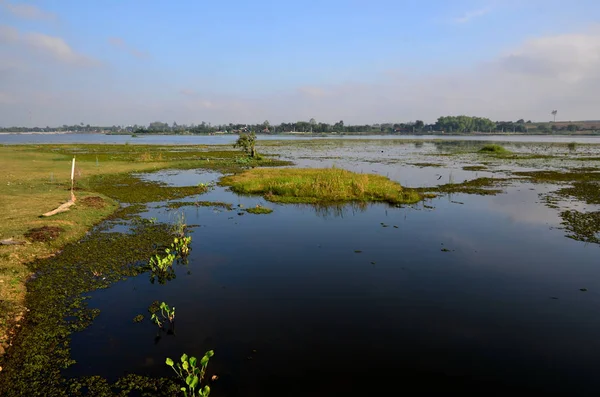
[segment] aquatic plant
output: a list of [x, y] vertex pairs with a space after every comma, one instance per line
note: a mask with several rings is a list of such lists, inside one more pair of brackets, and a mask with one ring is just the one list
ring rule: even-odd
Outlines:
[[593, 243], [600, 244], [600, 211], [590, 212], [585, 213], [573, 210], [562, 211], [561, 216], [563, 220], [562, 224], [567, 232], [566, 237], [570, 238], [574, 240], [581, 241], [588, 243]]
[[481, 171], [486, 170], [489, 168], [483, 165], [469, 165], [467, 166], [463, 166], [462, 169], [466, 171]]
[[176, 254], [166, 251], [171, 251], [167, 249], [164, 251], [168, 254], [162, 258], [159, 254], [156, 254], [150, 258], [149, 265], [152, 271], [156, 272], [160, 271], [164, 272], [171, 267], [176, 258]]
[[138, 323], [142, 321], [143, 321], [144, 317], [143, 315], [139, 314], [137, 315], [133, 318], [133, 322]]
[[575, 151], [577, 147], [577, 143], [575, 142], [570, 142], [568, 145], [568, 149], [571, 151]]
[[[162, 328], [162, 322], [168, 320], [172, 325], [175, 318], [175, 307], [171, 307], [163, 301], [156, 312], [152, 313], [151, 317], [151, 321], [152, 321], [160, 328]], [[156, 313], [160, 312], [162, 319]]]
[[210, 387], [206, 384], [203, 388], [201, 384], [205, 375], [207, 366], [210, 359], [214, 354], [214, 350], [208, 350], [200, 361], [199, 366], [197, 366], [198, 362], [197, 357], [189, 357], [184, 353], [180, 359], [181, 363], [176, 363], [170, 358], [166, 358], [165, 364], [172, 368], [181, 380], [184, 381], [187, 387], [180, 387], [186, 397], [190, 396], [195, 397], [197, 392], [199, 397], [208, 397], [210, 393]]
[[[175, 272], [173, 268], [173, 263], [176, 261], [183, 264], [187, 263], [187, 257], [190, 251], [191, 236], [181, 236], [179, 237], [175, 237], [170, 245], [170, 248], [165, 248], [164, 252], [164, 256], [159, 253], [154, 254], [149, 260], [148, 265], [151, 271], [150, 278], [152, 284], [156, 278], [160, 284], [164, 284], [165, 282], [175, 278]], [[184, 232], [178, 231], [179, 234]]]
[[164, 251], [168, 254], [175, 252], [181, 259], [185, 259], [189, 253], [190, 250], [189, 246], [192, 240], [191, 236], [185, 236], [181, 237], [175, 237], [173, 242], [171, 245], [171, 249], [167, 249]]
[[173, 234], [177, 235], [178, 236], [184, 236], [186, 226], [185, 219], [185, 214], [182, 212], [177, 212], [174, 217], [173, 230]]
[[481, 195], [495, 195], [503, 192], [502, 190], [496, 188], [507, 183], [507, 179], [501, 178], [492, 178], [483, 177], [471, 180], [467, 180], [461, 183], [453, 183], [453, 181], [447, 184], [432, 187], [416, 188], [415, 189], [425, 195], [425, 192], [454, 193], [461, 193]]

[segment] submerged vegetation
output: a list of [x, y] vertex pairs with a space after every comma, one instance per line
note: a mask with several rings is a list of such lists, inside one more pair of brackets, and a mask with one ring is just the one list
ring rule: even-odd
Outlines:
[[[175, 187], [144, 179], [136, 173], [168, 168], [202, 168], [236, 174], [223, 177], [220, 183], [238, 193], [263, 195], [268, 201], [286, 203], [304, 203], [315, 205], [325, 217], [352, 206], [365, 211], [368, 202], [383, 202], [395, 205], [415, 203], [436, 193], [498, 194], [508, 179], [481, 178], [429, 188], [409, 189], [383, 176], [355, 173], [340, 169], [253, 168], [290, 163], [257, 156], [254, 147], [244, 154], [224, 148], [120, 145], [49, 145], [42, 147], [0, 148], [0, 153], [25, 169], [7, 163], [8, 171], [0, 179], [0, 185], [7, 188], [0, 193], [0, 202], [9, 212], [6, 223], [0, 224], [0, 238], [14, 237], [25, 244], [16, 246], [0, 246], [0, 286], [0, 328], [18, 313], [24, 325], [14, 339], [0, 373], [0, 395], [39, 395], [41, 390], [48, 395], [63, 396], [70, 395], [125, 396], [135, 390], [141, 395], [174, 395], [182, 390], [187, 395], [209, 396], [210, 387], [201, 385], [212, 351], [207, 352], [198, 365], [196, 358], [184, 356], [179, 364], [166, 360], [187, 387], [182, 387], [169, 379], [156, 379], [130, 374], [113, 383], [99, 377], [64, 379], [62, 371], [74, 363], [70, 354], [70, 334], [88, 326], [100, 312], [87, 307], [87, 293], [122, 279], [150, 271], [151, 279], [163, 283], [175, 276], [174, 263], [184, 263], [190, 252], [191, 237], [185, 235], [186, 225], [182, 214], [177, 214], [173, 226], [131, 216], [143, 210], [145, 203], [177, 199], [203, 194], [213, 187], [209, 184]], [[600, 173], [596, 167], [576, 171], [535, 171], [514, 173], [533, 182], [567, 184], [555, 193], [576, 198], [591, 204], [600, 204]], [[569, 238], [590, 243], [600, 243], [600, 213], [569, 210], [561, 213]], [[76, 193], [80, 199], [72, 212], [42, 220], [36, 217], [47, 207], [61, 201], [68, 192], [69, 182], [63, 177], [59, 178], [72, 155], [77, 155]], [[91, 226], [112, 213], [114, 218], [129, 219], [132, 233], [118, 233], [97, 229], [75, 244]], [[173, 325], [176, 308], [157, 303], [151, 310], [151, 320], [161, 328], [166, 321]], [[174, 201], [167, 204], [170, 209], [188, 205], [234, 209], [231, 203], [207, 201]], [[487, 145], [480, 151], [498, 157], [515, 154], [497, 145]], [[259, 205], [242, 210], [254, 214], [272, 213], [272, 209]], [[473, 171], [485, 170], [485, 166], [473, 165], [462, 169]], [[115, 200], [134, 205], [115, 211], [118, 205]], [[430, 167], [442, 164], [421, 162], [412, 165]], [[29, 276], [28, 293], [24, 302], [25, 283]], [[470, 149], [471, 158], [483, 159]], [[137, 315], [133, 321], [143, 321], [143, 315]], [[50, 256], [62, 248], [60, 256]], [[0, 343], [5, 342], [0, 331]]]
[[188, 206], [205, 207], [209, 207], [222, 208], [226, 210], [232, 210], [234, 205], [230, 203], [211, 201], [198, 201], [186, 202], [174, 201], [176, 202], [171, 202], [166, 205], [170, 209], [178, 209], [182, 207]]
[[[250, 158], [237, 151], [218, 146], [208, 147], [204, 145], [184, 146], [149, 145], [76, 144], [62, 145], [28, 145], [0, 146], [0, 165], [3, 171], [0, 177], [0, 206], [6, 209], [5, 216], [0, 224], [0, 240], [11, 239], [17, 242], [27, 242], [25, 235], [30, 229], [32, 239], [43, 238], [30, 244], [0, 245], [0, 259], [2, 263], [0, 282], [4, 283], [0, 291], [0, 344], [8, 340], [6, 332], [24, 312], [25, 282], [30, 273], [25, 264], [37, 258], [51, 255], [66, 244], [82, 237], [90, 227], [107, 217], [118, 209], [118, 203], [145, 203], [176, 199], [204, 193], [210, 189], [210, 185], [175, 187], [162, 183], [145, 180], [137, 173], [171, 168], [178, 169], [198, 168], [226, 172], [239, 172], [249, 167], [290, 165], [290, 162], [269, 158]], [[39, 215], [63, 203], [69, 198], [71, 160], [76, 157], [75, 180], [75, 192], [77, 201], [70, 211], [48, 218], [40, 219]], [[124, 212], [139, 212], [139, 207], [130, 207]]]
[[337, 168], [319, 169], [307, 169], [276, 168], [272, 169], [252, 169], [239, 174], [222, 177], [220, 184], [231, 187], [234, 192], [244, 194], [261, 194], [269, 201], [287, 203], [333, 203], [354, 201], [373, 202], [386, 202], [390, 204], [409, 204], [417, 202], [422, 199], [421, 195], [413, 190], [407, 189], [383, 176], [368, 174], [359, 174]]
[[555, 192], [556, 195], [572, 197], [578, 200], [585, 202], [589, 204], [600, 204], [600, 182], [585, 182], [575, 182], [569, 187], [562, 188]]
[[488, 170], [488, 167], [483, 165], [472, 165], [468, 166], [463, 166], [462, 169], [466, 171], [481, 171]]
[[589, 243], [593, 243], [600, 244], [600, 211], [591, 212], [585, 213], [574, 210], [570, 210], [561, 212], [561, 216], [563, 219], [563, 224], [568, 233], [566, 236], [572, 239]]
[[570, 184], [570, 186], [564, 187], [552, 193], [555, 196], [572, 198], [590, 204], [600, 204], [600, 172], [595, 168], [580, 168], [567, 171], [540, 171], [516, 172], [513, 174], [522, 177], [528, 177], [528, 180], [537, 183]]
[[86, 303], [89, 297], [84, 294], [100, 288], [105, 288], [125, 277], [135, 276], [146, 271], [143, 261], [153, 253], [156, 245], [167, 245], [172, 238], [170, 225], [163, 224], [135, 223], [131, 234], [108, 232], [97, 230], [79, 242], [67, 244], [60, 255], [38, 260], [29, 264], [29, 270], [36, 275], [29, 282], [25, 305], [29, 309], [24, 325], [13, 339], [13, 345], [6, 353], [7, 360], [0, 375], [0, 395], [32, 395], [76, 396], [83, 395], [85, 390], [96, 391], [94, 395], [102, 396], [127, 395], [132, 389], [167, 392], [174, 389], [170, 380], [154, 379], [132, 374], [110, 385], [104, 379], [96, 377], [77, 379], [65, 379], [61, 371], [74, 363], [70, 355], [70, 333], [86, 328], [99, 313], [97, 309], [90, 309]]
[[507, 179], [482, 177], [476, 179], [465, 181], [462, 183], [451, 183], [433, 187], [419, 188], [415, 189], [421, 192], [457, 193], [473, 194], [480, 195], [495, 195], [501, 193], [503, 190], [496, 188], [507, 182]]
[[536, 171], [525, 171], [513, 172], [514, 175], [522, 177], [529, 177], [531, 181], [538, 183], [553, 183], [576, 182], [581, 182], [600, 181], [600, 172], [594, 172], [587, 169], [573, 169], [575, 170], [563, 171], [552, 171], [548, 170]]

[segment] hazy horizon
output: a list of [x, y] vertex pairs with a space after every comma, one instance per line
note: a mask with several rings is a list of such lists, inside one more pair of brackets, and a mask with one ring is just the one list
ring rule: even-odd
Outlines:
[[101, 3], [60, 0], [14, 1], [0, 0], [0, 126], [40, 127], [78, 124], [103, 125], [148, 124], [155, 121], [184, 124], [260, 123], [268, 119], [272, 124], [311, 119], [328, 123], [365, 124], [421, 120], [432, 124], [439, 116], [463, 114], [501, 120], [551, 121], [551, 110], [558, 109], [557, 120], [599, 120], [600, 58], [600, 26], [597, 21], [600, 4], [590, 0], [568, 2], [555, 0], [417, 1], [376, 0], [369, 2], [333, 0], [294, 2], [258, 1], [202, 4], [187, 0], [175, 4], [109, 0]]

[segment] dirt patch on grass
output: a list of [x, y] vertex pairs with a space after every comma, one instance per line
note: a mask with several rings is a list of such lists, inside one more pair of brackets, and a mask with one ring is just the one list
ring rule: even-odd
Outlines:
[[65, 229], [55, 226], [44, 226], [37, 228], [33, 228], [27, 231], [24, 235], [29, 239], [34, 242], [45, 242], [53, 240], [57, 238]]
[[103, 208], [107, 205], [104, 199], [98, 196], [90, 196], [84, 198], [80, 201], [83, 205], [94, 208]]

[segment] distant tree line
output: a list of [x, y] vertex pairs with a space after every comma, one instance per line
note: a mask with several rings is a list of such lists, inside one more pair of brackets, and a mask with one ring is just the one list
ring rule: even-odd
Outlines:
[[314, 119], [307, 121], [285, 122], [273, 126], [268, 120], [258, 124], [213, 124], [204, 122], [189, 125], [156, 121], [148, 125], [110, 126], [91, 126], [87, 124], [65, 125], [58, 127], [14, 127], [0, 128], [0, 132], [42, 132], [117, 133], [154, 134], [158, 133], [191, 134], [208, 134], [254, 132], [258, 134], [300, 133], [311, 134], [324, 134], [341, 133], [356, 134], [360, 133], [383, 134], [438, 133], [496, 133], [501, 132], [536, 133], [573, 132], [583, 130], [596, 130], [600, 128], [587, 122], [569, 123], [534, 123], [520, 119], [516, 121], [493, 121], [487, 118], [460, 115], [439, 117], [435, 123], [427, 124], [420, 120], [403, 123], [385, 123], [354, 125], [347, 125], [341, 120], [333, 124], [318, 122]]

